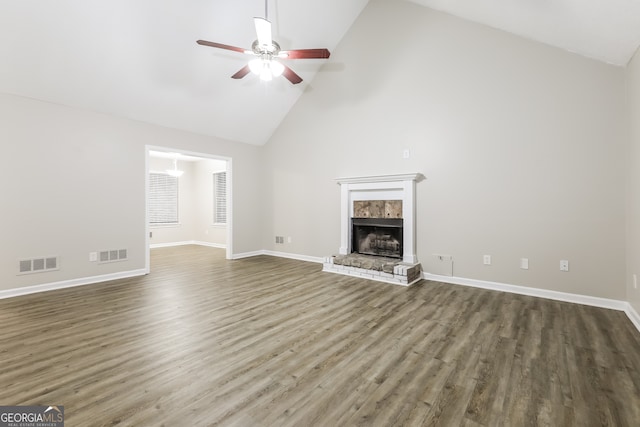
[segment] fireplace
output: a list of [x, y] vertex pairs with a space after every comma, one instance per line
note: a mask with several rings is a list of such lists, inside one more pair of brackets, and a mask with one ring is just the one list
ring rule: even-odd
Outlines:
[[380, 256], [402, 259], [403, 253], [403, 222], [402, 218], [352, 218], [352, 253]]
[[336, 180], [340, 185], [341, 202], [340, 207], [340, 245], [339, 254], [325, 257], [323, 263], [323, 271], [353, 276], [378, 281], [407, 286], [420, 280], [422, 276], [422, 268], [417, 259], [416, 250], [416, 223], [415, 184], [425, 178], [421, 173], [342, 178]]

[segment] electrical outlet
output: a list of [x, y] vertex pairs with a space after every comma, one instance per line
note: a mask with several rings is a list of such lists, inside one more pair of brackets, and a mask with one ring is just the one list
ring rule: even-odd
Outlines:
[[520, 268], [523, 269], [529, 269], [529, 262], [528, 258], [521, 258], [520, 261]]
[[89, 255], [89, 261], [92, 262], [96, 262], [97, 260], [97, 252], [90, 252]]
[[292, 243], [292, 237], [290, 236], [288, 237], [287, 238], [287, 243]]
[[484, 255], [483, 258], [483, 264], [486, 265], [491, 265], [491, 255]]
[[633, 274], [633, 283], [634, 289], [637, 289], [638, 288], [637, 279], [637, 275], [635, 274]]
[[561, 260], [560, 263], [560, 270], [563, 271], [568, 272], [569, 270], [569, 261], [567, 260]]

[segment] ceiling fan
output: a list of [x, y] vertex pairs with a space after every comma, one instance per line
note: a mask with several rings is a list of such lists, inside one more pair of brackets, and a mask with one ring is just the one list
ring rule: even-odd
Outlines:
[[246, 76], [249, 72], [259, 75], [261, 80], [266, 81], [270, 81], [274, 77], [282, 75], [289, 80], [292, 84], [299, 84], [303, 79], [290, 68], [276, 59], [322, 59], [329, 58], [330, 54], [329, 50], [325, 48], [311, 49], [281, 50], [280, 45], [272, 39], [271, 22], [267, 20], [268, 14], [268, 0], [265, 0], [265, 18], [255, 17], [254, 21], [257, 35], [257, 39], [253, 43], [250, 50], [224, 44], [202, 40], [196, 41], [200, 45], [212, 47], [239, 52], [245, 54], [256, 56], [256, 58], [251, 61], [232, 76], [233, 79], [241, 79]]

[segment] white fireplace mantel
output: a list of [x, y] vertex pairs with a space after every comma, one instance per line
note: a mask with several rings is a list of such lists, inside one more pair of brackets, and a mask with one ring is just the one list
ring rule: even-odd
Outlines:
[[345, 255], [351, 253], [351, 227], [350, 220], [353, 215], [353, 202], [369, 200], [402, 200], [403, 208], [403, 262], [414, 264], [418, 262], [416, 254], [416, 227], [415, 184], [425, 177], [419, 173], [386, 175], [344, 178], [339, 178], [335, 180], [341, 187], [341, 245], [339, 249], [340, 254]]

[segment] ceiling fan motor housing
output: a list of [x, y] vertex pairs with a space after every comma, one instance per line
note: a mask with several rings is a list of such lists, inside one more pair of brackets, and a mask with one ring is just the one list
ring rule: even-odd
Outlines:
[[278, 55], [281, 49], [278, 43], [272, 40], [271, 45], [260, 45], [258, 40], [255, 40], [252, 44], [252, 51], [257, 55], [269, 55], [272, 57]]

